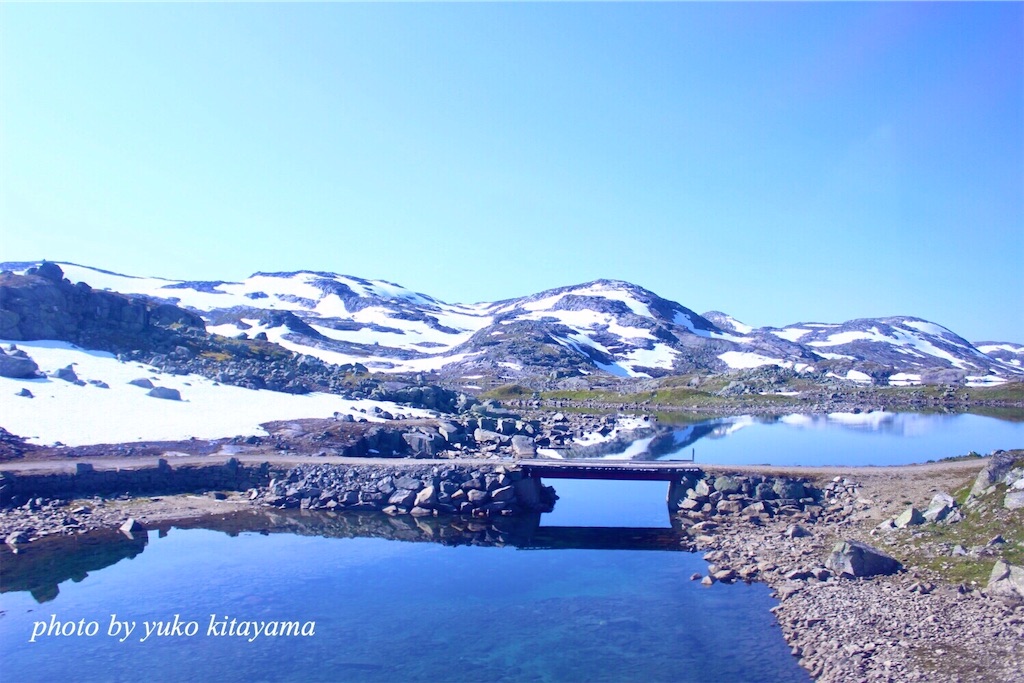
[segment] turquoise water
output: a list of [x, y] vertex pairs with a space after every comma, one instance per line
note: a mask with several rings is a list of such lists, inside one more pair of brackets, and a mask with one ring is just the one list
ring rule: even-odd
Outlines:
[[[697, 464], [765, 464], [789, 466], [875, 466], [919, 463], [976, 452], [985, 455], [994, 449], [1024, 448], [1024, 410], [1015, 421], [969, 414], [950, 415], [878, 412], [873, 413], [766, 417], [749, 416], [718, 418], [673, 428], [671, 433], [649, 442], [647, 449], [633, 448], [628, 457], [639, 459], [677, 460], [695, 457]], [[624, 447], [599, 456], [613, 459], [626, 458]]]
[[[608, 482], [560, 482], [562, 497], [552, 515], [509, 522], [488, 529], [440, 520], [391, 519], [375, 515], [256, 514], [204, 523], [219, 528], [170, 529], [164, 534], [149, 532], [147, 542], [105, 539], [52, 554], [0, 557], [4, 592], [0, 597], [0, 657], [5, 681], [392, 681], [808, 681], [789, 652], [769, 610], [775, 603], [763, 584], [702, 587], [688, 578], [708, 565], [697, 555], [680, 551], [668, 523], [663, 483], [626, 483], [625, 497], [636, 503], [632, 512], [616, 513], [616, 521], [635, 528], [601, 528], [610, 521], [598, 511]], [[208, 634], [211, 615], [249, 621], [315, 621], [315, 636], [243, 638]], [[35, 622], [48, 622], [53, 614], [61, 622], [97, 621], [99, 634], [31, 638]], [[177, 614], [183, 622], [196, 621], [196, 635], [141, 638], [144, 621], [170, 620]], [[112, 613], [118, 621], [138, 621], [136, 633], [123, 643], [108, 635]], [[532, 549], [553, 539], [564, 549]], [[602, 550], [607, 541], [630, 549]], [[25, 588], [34, 581], [39, 601]]]

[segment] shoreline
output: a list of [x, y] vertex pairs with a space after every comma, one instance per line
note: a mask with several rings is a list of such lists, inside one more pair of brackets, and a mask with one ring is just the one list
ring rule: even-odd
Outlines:
[[[820, 513], [751, 517], [717, 513], [699, 519], [715, 521], [692, 530], [698, 518], [677, 517], [684, 527], [691, 526], [689, 543], [709, 561], [708, 575], [732, 568], [740, 580], [761, 581], [773, 590], [780, 603], [772, 610], [786, 641], [804, 669], [817, 681], [932, 681], [940, 672], [946, 681], [1024, 681], [1024, 654], [1017, 645], [1024, 636], [1024, 606], [1011, 607], [987, 595], [982, 587], [945, 582], [933, 571], [909, 562], [899, 574], [856, 579], [814, 578], [832, 546], [841, 539], [856, 538], [900, 556], [912, 532], [906, 529], [884, 537], [876, 531], [877, 524], [898, 514], [909, 500], [921, 506], [938, 490], [951, 491], [970, 483], [990, 459], [970, 458], [912, 465], [867, 467], [816, 467], [700, 465], [707, 474], [766, 475], [800, 477], [826, 493]], [[0, 515], [0, 537], [6, 538], [33, 524], [38, 538], [29, 544], [49, 545], [52, 538], [97, 529], [115, 530], [130, 518], [146, 527], [191, 526], [203, 520], [261, 508], [244, 491], [97, 497], [4, 510]], [[491, 468], [502, 463], [493, 459], [451, 460], [322, 457], [278, 455], [272, 458], [274, 467], [305, 465], [358, 465], [393, 468], [465, 465]], [[74, 470], [79, 461], [50, 459], [1, 463], [0, 472], [57, 472]], [[97, 470], [150, 467], [157, 458], [116, 457], [92, 460]], [[174, 465], [212, 464], [223, 458], [208, 455], [174, 458]], [[794, 523], [805, 526], [810, 535], [792, 539], [786, 532]], [[263, 454], [235, 455], [239, 462], [271, 462]]]

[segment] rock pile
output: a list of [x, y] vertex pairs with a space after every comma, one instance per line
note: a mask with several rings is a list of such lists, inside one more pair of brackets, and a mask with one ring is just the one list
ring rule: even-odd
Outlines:
[[542, 485], [538, 479], [526, 477], [518, 470], [501, 466], [490, 468], [474, 468], [455, 466], [437, 466], [418, 468], [395, 468], [367, 466], [302, 465], [281, 473], [264, 488], [251, 490], [250, 499], [258, 504], [275, 507], [326, 510], [380, 511], [393, 515], [432, 516], [454, 514], [483, 518], [511, 515], [521, 511], [551, 511], [557, 497], [553, 488]]

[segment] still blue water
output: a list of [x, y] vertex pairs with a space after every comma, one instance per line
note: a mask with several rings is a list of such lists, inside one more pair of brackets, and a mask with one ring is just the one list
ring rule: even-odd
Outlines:
[[[173, 528], [164, 537], [150, 532], [147, 543], [112, 540], [113, 565], [93, 569], [87, 560], [63, 558], [75, 567], [62, 574], [60, 554], [38, 566], [36, 578], [53, 575], [60, 592], [36, 588], [44, 603], [15, 586], [25, 578], [12, 575], [14, 556], [0, 558], [8, 585], [0, 598], [0, 656], [4, 680], [147, 681], [489, 681], [808, 681], [789, 652], [769, 610], [775, 603], [763, 584], [702, 587], [688, 577], [708, 567], [698, 554], [649, 548], [679, 546], [668, 527], [664, 482], [561, 482], [557, 507], [531, 531], [527, 520], [508, 533], [476, 532], [480, 545], [452, 546], [366, 537], [337, 538], [288, 532], [322, 529], [373, 529], [373, 535], [421, 540], [442, 537], [446, 521], [391, 520], [380, 516], [276, 515], [240, 525], [270, 533]], [[255, 639], [207, 635], [211, 615], [246, 620], [315, 621], [315, 636]], [[552, 537], [567, 545], [593, 543], [594, 531], [607, 540], [627, 530], [574, 528], [613, 525], [621, 527], [661, 527], [659, 541], [637, 540], [635, 550], [605, 550], [596, 548], [534, 549]], [[97, 636], [43, 637], [29, 643], [35, 621], [48, 621], [54, 613], [60, 621], [97, 621]], [[174, 619], [198, 622], [198, 635], [139, 639], [143, 621]], [[119, 620], [137, 621], [139, 631], [123, 644], [107, 635], [112, 613]], [[624, 501], [611, 510], [605, 504], [613, 492]]]
[[1024, 412], [1018, 422], [969, 414], [949, 415], [878, 412], [872, 413], [820, 415], [792, 415], [780, 417], [735, 417], [717, 418], [682, 427], [675, 427], [651, 441], [643, 440], [630, 448], [626, 445], [590, 457], [672, 460], [695, 457], [697, 463], [843, 466], [896, 465], [919, 463], [976, 452], [985, 455], [994, 449], [1024, 448]]

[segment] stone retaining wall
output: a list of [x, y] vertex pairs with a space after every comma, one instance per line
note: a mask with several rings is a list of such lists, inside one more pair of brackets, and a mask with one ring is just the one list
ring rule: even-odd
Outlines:
[[184, 465], [173, 467], [164, 459], [159, 460], [157, 466], [127, 469], [98, 470], [88, 463], [76, 463], [76, 471], [68, 473], [24, 474], [0, 473], [0, 506], [21, 504], [31, 497], [66, 498], [125, 494], [153, 495], [215, 490], [245, 490], [262, 485], [269, 481], [270, 469], [266, 463], [253, 467], [245, 466], [233, 458], [225, 463], [213, 465]]
[[553, 488], [544, 486], [539, 479], [528, 477], [514, 467], [496, 466], [474, 467], [453, 465], [405, 467], [375, 466], [301, 465], [284, 472], [275, 472], [270, 484], [250, 495], [254, 501], [272, 507], [333, 510], [380, 511], [394, 515], [410, 514], [418, 517], [442, 514], [457, 514], [478, 517], [506, 516], [522, 512], [542, 512], [551, 510], [557, 497]]

